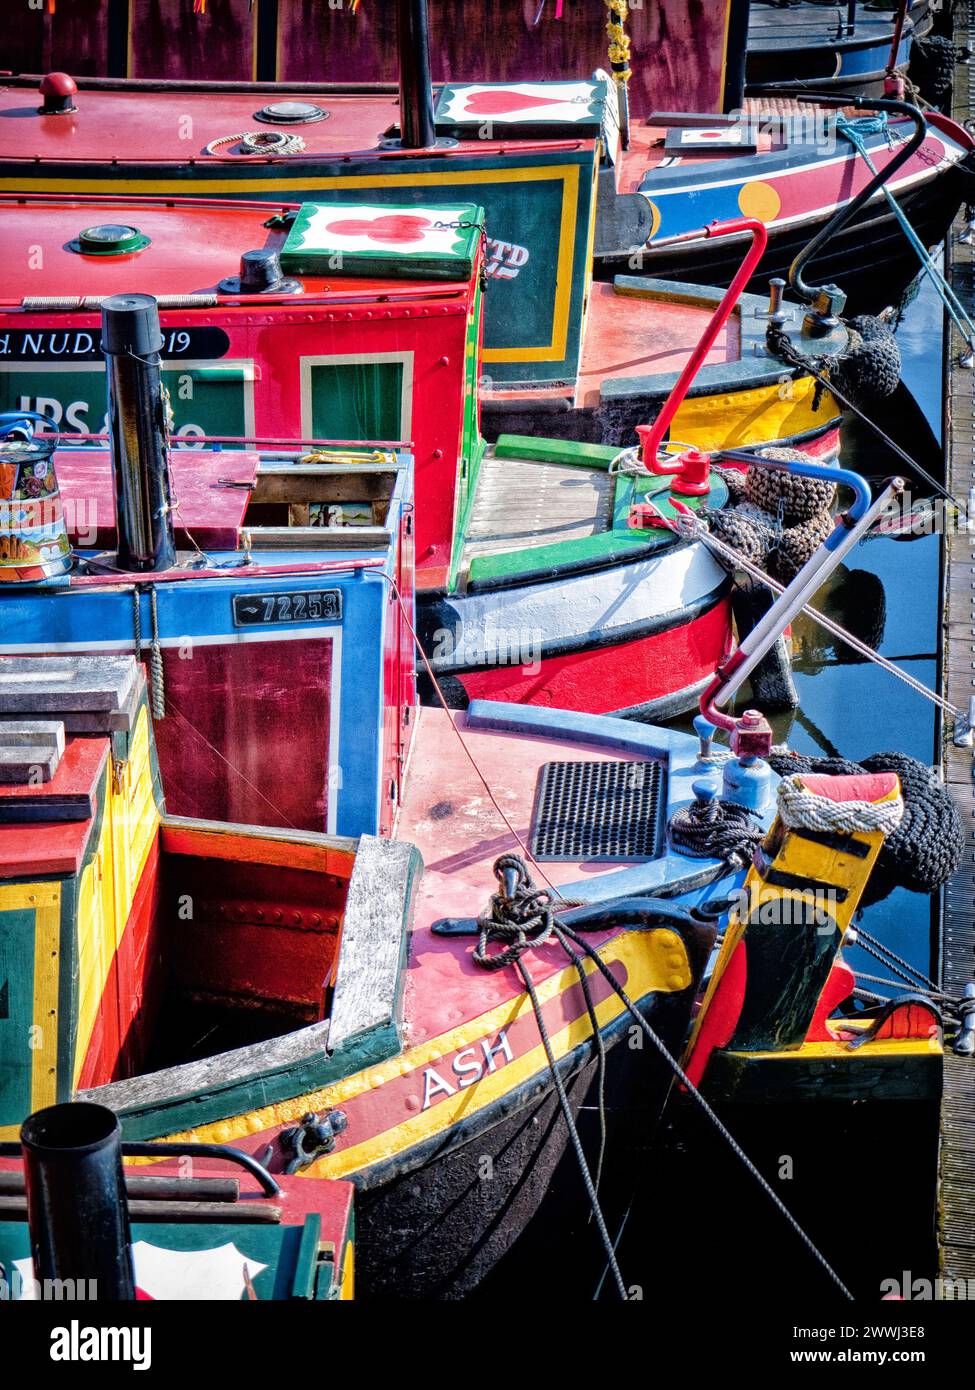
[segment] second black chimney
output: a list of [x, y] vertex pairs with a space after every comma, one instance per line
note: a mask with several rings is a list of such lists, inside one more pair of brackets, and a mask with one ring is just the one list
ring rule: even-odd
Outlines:
[[399, 59], [399, 92], [401, 143], [404, 148], [419, 149], [430, 148], [436, 144], [430, 62], [428, 18], [426, 0], [397, 0], [397, 16]]
[[31, 1243], [36, 1279], [45, 1281], [73, 1281], [76, 1289], [81, 1280], [99, 1301], [133, 1301], [135, 1295], [128, 1212], [121, 1156], [121, 1135], [116, 1115], [105, 1107], [87, 1102], [59, 1104], [34, 1113], [24, 1122], [21, 1132]]

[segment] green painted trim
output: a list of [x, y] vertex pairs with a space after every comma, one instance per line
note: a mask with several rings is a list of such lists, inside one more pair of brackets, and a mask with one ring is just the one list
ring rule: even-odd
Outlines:
[[0, 911], [0, 940], [3, 950], [0, 972], [0, 985], [9, 980], [8, 1016], [0, 1021], [0, 1040], [11, 1048], [11, 1055], [4, 1054], [2, 1067], [3, 1087], [0, 1093], [0, 1125], [20, 1124], [32, 1108], [32, 1053], [29, 1043], [33, 1021], [34, 995], [36, 913], [31, 907], [18, 907]]
[[319, 1296], [316, 1289], [319, 1255], [318, 1248], [322, 1237], [320, 1212], [312, 1212], [305, 1217], [297, 1249], [291, 1283], [291, 1296], [297, 1298], [315, 1298]]
[[[239, 1081], [221, 1086], [219, 1081], [205, 1089], [117, 1110], [125, 1138], [131, 1140], [151, 1139], [196, 1128], [276, 1104], [327, 1086], [395, 1056], [401, 1050], [397, 1027], [390, 1025], [358, 1037], [355, 1043], [328, 1056], [320, 1052], [279, 1070], [256, 1073]], [[85, 1095], [98, 1102], [97, 1088]]]
[[634, 548], [646, 552], [672, 545], [675, 540], [669, 533], [631, 530], [609, 531], [575, 541], [474, 558], [470, 567], [470, 587], [489, 580], [543, 578], [556, 578], [559, 572], [568, 567], [602, 566], [616, 561], [623, 562], [629, 559]]
[[484, 308], [484, 292], [482, 278], [478, 277], [465, 343], [465, 385], [462, 412], [462, 436], [455, 483], [454, 529], [447, 583], [448, 591], [456, 587], [482, 461], [487, 446], [479, 430], [479, 377]]
[[500, 435], [494, 447], [496, 455], [502, 457], [602, 469], [606, 471], [612, 462], [621, 452], [620, 448], [571, 440], [552, 439], [515, 435]]

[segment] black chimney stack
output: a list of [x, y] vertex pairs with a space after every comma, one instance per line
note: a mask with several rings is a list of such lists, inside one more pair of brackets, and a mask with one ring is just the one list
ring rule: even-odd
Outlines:
[[397, 0], [397, 18], [399, 61], [399, 93], [401, 144], [403, 148], [422, 149], [433, 147], [436, 143], [433, 107], [427, 7], [426, 0]]
[[168, 570], [177, 562], [172, 523], [164, 400], [160, 372], [161, 335], [157, 302], [151, 295], [119, 294], [105, 299], [102, 306], [102, 349], [106, 356], [109, 424], [115, 481], [118, 541], [118, 563], [122, 569], [141, 572]]
[[121, 1132], [115, 1113], [100, 1105], [80, 1102], [55, 1105], [32, 1114], [21, 1128], [31, 1246], [37, 1280], [85, 1281], [98, 1301], [135, 1301], [135, 1285], [130, 1246], [131, 1240], [121, 1154]]

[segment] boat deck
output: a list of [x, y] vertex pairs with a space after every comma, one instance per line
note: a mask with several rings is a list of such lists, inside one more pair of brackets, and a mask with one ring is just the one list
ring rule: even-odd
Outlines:
[[480, 556], [505, 553], [512, 550], [581, 539], [607, 530], [611, 522], [614, 481], [606, 470], [555, 463], [503, 457], [491, 449], [482, 462], [469, 524], [463, 562], [465, 567]]
[[[713, 302], [703, 303], [672, 296], [667, 298], [619, 293], [612, 283], [594, 283], [591, 288], [587, 322], [578, 379], [576, 406], [598, 406], [603, 381], [680, 372], [703, 333], [714, 310]], [[741, 358], [741, 327], [739, 313], [735, 311], [723, 327], [704, 361], [706, 366], [736, 361]]]
[[[975, 1279], [975, 1059], [948, 1053], [945, 1058], [942, 1121], [940, 1196], [941, 1229], [939, 1235], [941, 1274], [946, 1279]], [[960, 996], [975, 971], [975, 748], [946, 744], [945, 776], [967, 831], [969, 850], [946, 890], [942, 934], [941, 984], [948, 994]], [[958, 526], [947, 539], [945, 695], [956, 706], [967, 711], [975, 692], [975, 535]], [[949, 489], [956, 498], [975, 498], [975, 372], [956, 365], [964, 344], [953, 329], [948, 360], [946, 445]], [[975, 256], [972, 245], [949, 241], [954, 288], [971, 314], [975, 309]], [[975, 71], [961, 69], [956, 83], [953, 116], [962, 122], [975, 113]], [[970, 0], [956, 12], [956, 37], [964, 44], [975, 32], [975, 0]]]

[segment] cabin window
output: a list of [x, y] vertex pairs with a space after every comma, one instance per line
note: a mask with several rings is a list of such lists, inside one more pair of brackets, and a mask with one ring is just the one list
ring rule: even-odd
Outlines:
[[303, 432], [312, 438], [355, 441], [396, 441], [409, 436], [412, 392], [412, 355], [384, 354], [365, 359], [339, 357], [302, 359]]

